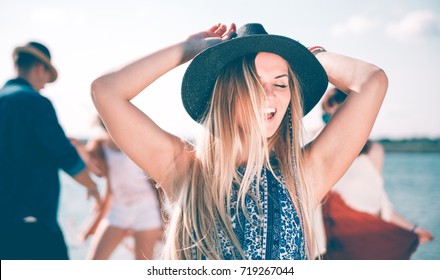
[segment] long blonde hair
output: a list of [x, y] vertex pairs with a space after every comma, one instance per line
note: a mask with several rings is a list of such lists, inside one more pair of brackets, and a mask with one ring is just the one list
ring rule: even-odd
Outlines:
[[[291, 105], [275, 135], [267, 140], [265, 136], [265, 116], [261, 113], [265, 100], [264, 90], [259, 81], [256, 72], [255, 54], [242, 57], [229, 64], [219, 75], [213, 91], [212, 100], [203, 123], [206, 130], [195, 152], [196, 156], [185, 183], [177, 188], [181, 190], [174, 203], [164, 251], [164, 259], [222, 259], [222, 252], [220, 244], [218, 227], [221, 227], [240, 254], [237, 258], [245, 257], [231, 225], [231, 195], [233, 184], [239, 186], [237, 206], [246, 213], [245, 198], [251, 185], [256, 177], [256, 185], [260, 182], [260, 170], [265, 166], [274, 173], [269, 158], [271, 150], [278, 160], [278, 167], [283, 177], [301, 220], [307, 243], [314, 243], [311, 233], [314, 213], [313, 200], [306, 163], [301, 150], [300, 133], [302, 129], [302, 108], [298, 85], [293, 71], [289, 68], [289, 83], [291, 90]], [[241, 177], [236, 171], [244, 153], [244, 144], [248, 149], [245, 174]], [[310, 259], [314, 246], [308, 246], [307, 253]], [[239, 126], [237, 116], [241, 121]]]

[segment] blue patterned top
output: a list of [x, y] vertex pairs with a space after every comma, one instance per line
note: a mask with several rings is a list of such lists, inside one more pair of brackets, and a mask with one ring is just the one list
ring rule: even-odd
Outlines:
[[[262, 172], [262, 176], [259, 187], [260, 194], [257, 196], [257, 186], [254, 184], [250, 189], [245, 199], [245, 204], [249, 218], [248, 220], [242, 210], [237, 210], [237, 205], [238, 187], [234, 186], [231, 198], [231, 220], [233, 229], [240, 243], [246, 259], [255, 260], [301, 260], [306, 258], [304, 236], [299, 217], [288, 191], [285, 186], [284, 179], [280, 176], [282, 184], [275, 178], [271, 172], [264, 169]], [[219, 233], [220, 242], [224, 259], [234, 259], [241, 258], [239, 253], [227, 236], [226, 232], [220, 228]], [[239, 168], [239, 174], [244, 174], [244, 168]]]

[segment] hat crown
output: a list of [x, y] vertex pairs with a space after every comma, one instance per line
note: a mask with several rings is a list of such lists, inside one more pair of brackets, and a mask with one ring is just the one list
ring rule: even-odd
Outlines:
[[32, 48], [36, 49], [44, 55], [50, 60], [51, 59], [51, 55], [50, 52], [47, 47], [46, 48], [43, 44], [36, 42], [29, 42], [27, 45]]
[[249, 23], [251, 24], [246, 24], [239, 28], [236, 33], [237, 33], [237, 37], [241, 37], [257, 35], [266, 35], [268, 34], [262, 25], [258, 23]]

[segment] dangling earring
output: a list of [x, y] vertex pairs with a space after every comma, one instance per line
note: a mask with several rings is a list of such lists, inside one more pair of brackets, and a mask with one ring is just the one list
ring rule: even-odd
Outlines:
[[299, 194], [298, 189], [297, 169], [296, 164], [295, 151], [294, 138], [294, 134], [293, 125], [291, 110], [290, 106], [289, 106], [287, 111], [288, 115], [289, 127], [290, 143], [292, 155], [292, 159], [291, 159], [293, 164], [292, 168], [294, 179], [295, 189], [298, 197]]

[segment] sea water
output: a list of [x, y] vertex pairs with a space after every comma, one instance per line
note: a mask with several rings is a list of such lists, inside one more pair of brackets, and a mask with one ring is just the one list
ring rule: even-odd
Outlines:
[[440, 173], [440, 153], [388, 153], [385, 158], [384, 173], [385, 187], [391, 201], [398, 212], [409, 221], [429, 230], [433, 233], [435, 239], [431, 242], [419, 245], [417, 250], [413, 255], [411, 259], [440, 260]]

